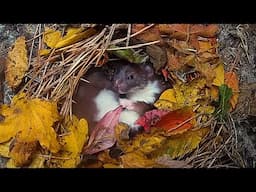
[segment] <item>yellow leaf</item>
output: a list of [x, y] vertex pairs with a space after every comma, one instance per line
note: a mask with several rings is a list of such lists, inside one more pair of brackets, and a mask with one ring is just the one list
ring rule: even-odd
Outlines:
[[159, 156], [160, 156], [164, 154], [168, 154], [173, 159], [184, 155], [190, 152], [196, 148], [197, 148], [203, 137], [209, 132], [209, 128], [200, 128], [202, 129], [194, 130], [190, 130], [182, 134], [171, 136], [169, 138], [166, 143], [162, 146], [162, 148], [157, 151], [154, 152], [157, 154], [153, 154]]
[[204, 106], [200, 106], [197, 110], [198, 113], [207, 114], [211, 114], [215, 111], [215, 107], [211, 106], [203, 105]]
[[169, 101], [160, 99], [158, 100], [154, 103], [154, 106], [159, 109], [167, 110], [171, 110], [169, 111], [174, 110], [178, 108], [176, 106], [178, 105], [174, 105], [176, 104]]
[[93, 35], [97, 32], [94, 28], [86, 29], [88, 30], [82, 31], [85, 29], [81, 28], [76, 29], [72, 28], [68, 30], [66, 35], [59, 41], [57, 43], [54, 47], [55, 48], [59, 48], [67, 46], [75, 43], [81, 40], [89, 37]]
[[57, 165], [57, 167], [62, 168], [74, 168], [80, 163], [81, 159], [76, 153], [76, 155], [72, 153], [64, 151], [65, 152], [61, 153], [61, 157], [64, 159], [56, 159], [58, 167]]
[[45, 101], [37, 98], [35, 99], [26, 99], [26, 95], [24, 93], [20, 93], [14, 97], [10, 106], [5, 105], [4, 104], [0, 110], [0, 114], [5, 118], [0, 124], [0, 143], [6, 142], [11, 138], [16, 136], [17, 133], [19, 133], [18, 141], [22, 142], [28, 142], [39, 141], [40, 145], [45, 148], [53, 152], [57, 152], [60, 148], [55, 131], [52, 127], [54, 123], [59, 120], [59, 115], [57, 109], [57, 104], [53, 102]]
[[46, 28], [44, 34], [43, 41], [48, 47], [53, 48], [54, 48], [56, 44], [60, 41], [61, 37], [61, 33], [60, 31], [56, 31], [52, 29], [48, 28]]
[[32, 161], [30, 165], [29, 164], [29, 168], [44, 168], [45, 166], [44, 167], [45, 158], [43, 156], [39, 155], [35, 155], [35, 156]]
[[86, 120], [82, 119], [78, 120], [77, 116], [73, 116], [71, 121], [70, 122], [69, 118], [65, 119], [67, 129], [68, 133], [64, 135], [61, 139], [61, 144], [63, 145], [61, 153], [57, 154], [60, 158], [53, 161], [57, 164], [57, 167], [68, 168], [73, 168], [77, 166], [80, 162], [80, 155], [82, 151], [84, 144], [87, 142], [88, 138], [88, 124]]
[[161, 147], [162, 143], [165, 141], [166, 137], [162, 136], [160, 130], [158, 129], [152, 129], [150, 134], [146, 133], [136, 135], [136, 137], [126, 142], [118, 143], [121, 148], [123, 152], [127, 153], [131, 152], [138, 151], [144, 154], [149, 154], [154, 151]]
[[147, 159], [146, 156], [139, 152], [131, 152], [133, 153], [128, 153], [120, 157], [122, 161], [122, 167], [127, 168], [151, 168], [156, 164], [154, 160]]
[[39, 51], [39, 55], [42, 56], [48, 55], [51, 51], [51, 49], [42, 49], [40, 50]]
[[[205, 95], [200, 94], [201, 90], [205, 87], [207, 81], [203, 78], [199, 79], [197, 79], [187, 84], [178, 84], [178, 83], [174, 85], [170, 95], [168, 92], [166, 94], [165, 92], [161, 95], [159, 100], [154, 103], [155, 107], [159, 109], [169, 110], [173, 111], [174, 110], [180, 109], [187, 106], [192, 106], [196, 104], [198, 100], [203, 98], [207, 96]], [[166, 98], [166, 100], [160, 99], [162, 98]], [[177, 102], [171, 102], [174, 101], [175, 97], [176, 101]], [[169, 98], [168, 95], [168, 93], [169, 94]], [[167, 99], [170, 98], [170, 100]]]
[[15, 165], [15, 164], [13, 160], [11, 159], [10, 158], [7, 162], [6, 167], [9, 168], [20, 168], [16, 166]]
[[212, 86], [210, 89], [210, 95], [211, 99], [217, 101], [219, 97], [219, 90], [217, 86]]
[[199, 72], [200, 72], [203, 77], [205, 77], [206, 80], [208, 85], [211, 85], [213, 80], [215, 79], [216, 75], [210, 64], [206, 62], [206, 63], [195, 62], [195, 69]]
[[6, 80], [9, 86], [13, 88], [17, 87], [21, 82], [25, 74], [25, 73], [28, 69], [28, 62], [26, 46], [25, 41], [25, 37], [21, 36], [23, 37], [19, 37], [15, 42], [14, 47], [8, 54], [6, 62], [6, 69], [5, 74]]
[[10, 141], [3, 143], [0, 144], [0, 155], [4, 157], [9, 158], [10, 157], [9, 152], [9, 148], [11, 143], [11, 139]]
[[222, 86], [220, 85], [224, 84], [224, 65], [225, 64], [221, 63], [214, 69], [214, 71], [216, 74], [216, 75], [215, 79], [214, 79], [212, 84], [216, 86]]
[[175, 95], [175, 91], [172, 89], [168, 89], [164, 91], [161, 95], [159, 99], [164, 100], [165, 100], [176, 103], [177, 101]]
[[77, 120], [79, 119], [75, 116], [73, 116], [72, 119], [72, 121], [68, 121], [67, 125], [67, 129], [69, 133], [66, 134], [68, 135], [63, 136], [61, 142], [63, 144], [63, 148], [61, 148], [65, 151], [71, 152], [77, 154], [81, 153], [83, 147], [85, 143], [88, 139], [88, 124], [86, 120], [84, 119]]

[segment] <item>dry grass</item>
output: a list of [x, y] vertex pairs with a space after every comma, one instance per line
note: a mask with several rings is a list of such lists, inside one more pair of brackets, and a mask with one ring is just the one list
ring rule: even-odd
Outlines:
[[229, 115], [227, 121], [220, 122], [220, 121], [216, 119], [212, 120], [210, 124], [211, 130], [209, 134], [203, 140], [197, 149], [191, 154], [187, 158], [188, 162], [190, 162], [194, 167], [199, 168], [231, 168], [246, 167], [243, 160], [238, 152], [238, 145], [236, 128], [233, 120], [231, 115]]

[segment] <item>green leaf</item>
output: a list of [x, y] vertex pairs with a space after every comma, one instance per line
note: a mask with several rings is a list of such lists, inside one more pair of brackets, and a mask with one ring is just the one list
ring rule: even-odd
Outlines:
[[231, 98], [233, 93], [232, 94], [232, 89], [230, 88], [225, 84], [224, 84], [220, 86], [219, 87], [219, 95], [218, 108], [216, 108], [215, 114], [222, 120], [224, 120], [226, 118], [227, 114], [229, 111], [231, 106], [229, 101], [230, 101]]
[[[136, 64], [143, 63], [147, 58], [147, 56], [139, 54], [140, 53], [136, 53], [133, 49], [120, 49], [116, 50], [112, 50], [110, 51], [109, 52], [122, 59], [124, 59], [132, 63], [138, 63]], [[109, 47], [111, 48], [120, 48], [117, 46], [113, 45], [111, 46]]]

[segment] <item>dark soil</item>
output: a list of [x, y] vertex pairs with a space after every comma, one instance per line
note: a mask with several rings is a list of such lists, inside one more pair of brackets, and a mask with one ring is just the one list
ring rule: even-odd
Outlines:
[[[256, 167], [256, 106], [255, 102], [256, 98], [256, 57], [255, 53], [256, 47], [256, 24], [249, 25], [247, 24], [240, 25], [234, 24], [220, 24], [220, 32], [218, 37], [219, 41], [219, 52], [225, 63], [225, 67], [227, 71], [232, 67], [234, 62], [235, 69], [239, 75], [240, 81], [240, 87], [241, 91], [238, 104], [236, 109], [232, 115], [235, 124], [238, 137], [238, 142], [239, 152], [241, 155], [244, 162], [244, 167]], [[0, 57], [5, 57], [10, 47], [19, 36], [24, 35], [27, 40], [32, 38], [37, 24], [8, 24], [4, 25], [0, 24]], [[0, 167], [4, 167], [5, 160], [0, 158]], [[7, 103], [9, 100], [5, 98], [4, 102]], [[237, 62], [234, 61], [237, 56]]]

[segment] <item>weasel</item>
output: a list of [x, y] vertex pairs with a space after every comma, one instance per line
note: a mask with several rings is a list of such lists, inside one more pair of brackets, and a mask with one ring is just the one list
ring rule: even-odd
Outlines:
[[79, 84], [77, 92], [74, 98], [76, 102], [73, 106], [73, 113], [80, 118], [85, 117], [88, 121], [90, 130], [108, 111], [112, 110], [121, 105], [126, 109], [121, 113], [119, 121], [128, 124], [131, 129], [136, 131], [138, 129], [138, 125], [134, 125], [136, 120], [147, 111], [153, 108], [153, 104], [157, 99], [163, 90], [167, 88], [167, 85], [162, 83], [161, 79], [155, 74], [153, 68], [148, 64], [134, 64], [122, 60], [118, 61], [109, 62], [108, 66], [113, 69], [112, 74], [106, 75], [101, 68], [94, 68], [87, 73], [84, 78], [88, 80], [91, 83], [82, 82]]

